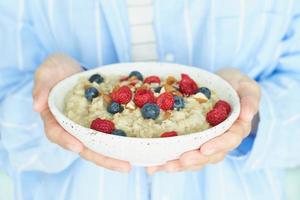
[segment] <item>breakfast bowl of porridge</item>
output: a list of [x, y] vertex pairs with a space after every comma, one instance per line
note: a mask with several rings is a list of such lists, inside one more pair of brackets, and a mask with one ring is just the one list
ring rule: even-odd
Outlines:
[[238, 117], [240, 110], [239, 98], [235, 91], [225, 80], [214, 74], [198, 68], [168, 63], [147, 63], [125, 63], [108, 65], [73, 75], [61, 81], [51, 90], [48, 101], [49, 108], [60, 125], [79, 140], [87, 147], [96, 152], [114, 158], [127, 161], [134, 165], [145, 166], [159, 165], [178, 158], [182, 153], [199, 148], [202, 144], [226, 131]]

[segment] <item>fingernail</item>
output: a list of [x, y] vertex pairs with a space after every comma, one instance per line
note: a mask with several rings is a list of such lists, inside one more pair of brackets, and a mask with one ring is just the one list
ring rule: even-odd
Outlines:
[[216, 151], [212, 148], [207, 148], [201, 151], [204, 155], [211, 155]]
[[73, 144], [68, 144], [68, 149], [69, 149], [74, 152], [76, 153], [80, 153], [82, 150], [82, 146], [81, 145]]

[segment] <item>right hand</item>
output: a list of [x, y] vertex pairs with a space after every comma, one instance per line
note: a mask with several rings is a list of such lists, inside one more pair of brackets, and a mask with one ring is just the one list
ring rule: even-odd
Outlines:
[[94, 163], [99, 166], [113, 170], [124, 172], [130, 171], [131, 165], [127, 162], [107, 157], [103, 155], [94, 152], [85, 147], [82, 143], [70, 134], [63, 129], [58, 123], [50, 111], [47, 104], [49, 92], [56, 83], [65, 78], [82, 70], [79, 64], [68, 56], [60, 54], [56, 54], [47, 58], [41, 66], [36, 70], [33, 92], [33, 104], [35, 111], [39, 112], [44, 123], [45, 132], [47, 137], [51, 142], [55, 143], [64, 148], [80, 154], [81, 157]]

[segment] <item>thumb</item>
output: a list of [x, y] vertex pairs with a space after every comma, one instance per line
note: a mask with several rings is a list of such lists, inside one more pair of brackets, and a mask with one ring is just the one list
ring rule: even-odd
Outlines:
[[46, 86], [40, 85], [38, 85], [34, 88], [33, 93], [33, 107], [35, 111], [40, 112], [41, 112], [47, 108], [48, 106], [47, 101], [48, 103], [48, 95], [49, 97], [50, 88], [45, 85]]
[[253, 118], [256, 114], [258, 111], [259, 107], [260, 95], [260, 91], [258, 86], [252, 82], [250, 81], [246, 81], [248, 82], [240, 82], [238, 91], [237, 91], [240, 97], [241, 106], [241, 110], [240, 117], [243, 121], [247, 122], [251, 122]]

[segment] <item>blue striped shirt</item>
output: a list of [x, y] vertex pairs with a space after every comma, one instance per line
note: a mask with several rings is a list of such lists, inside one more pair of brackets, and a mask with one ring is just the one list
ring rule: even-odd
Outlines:
[[0, 167], [8, 172], [14, 182], [16, 199], [33, 200], [81, 200], [85, 199], [124, 200], [227, 200], [246, 200], [285, 199], [282, 180], [283, 168], [300, 165], [300, 130], [299, 126], [300, 118], [300, 0], [228, 0], [224, 1], [208, 0], [178, 1], [172, 0], [154, 1], [153, 9], [155, 34], [159, 61], [170, 61], [195, 66], [211, 71], [215, 71], [226, 66], [232, 66], [238, 68], [258, 82], [262, 88], [262, 97], [260, 107], [260, 121], [257, 133], [246, 138], [240, 146], [226, 157], [221, 163], [206, 166], [203, 170], [195, 172], [167, 173], [158, 173], [152, 176], [147, 175], [144, 169], [136, 167], [128, 174], [122, 174], [97, 167], [82, 159], [78, 155], [63, 149], [47, 140], [43, 131], [43, 125], [38, 113], [33, 112], [31, 92], [35, 70], [48, 55], [55, 52], [62, 52], [71, 56], [89, 68], [117, 62], [131, 62], [131, 47], [126, 2], [121, 0], [47, 0], [12, 0], [0, 2], [0, 130], [1, 134], [0, 149]]

